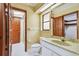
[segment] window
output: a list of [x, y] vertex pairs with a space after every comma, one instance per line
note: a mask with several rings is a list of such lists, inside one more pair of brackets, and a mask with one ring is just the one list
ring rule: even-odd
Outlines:
[[50, 13], [46, 13], [45, 15], [44, 13], [42, 20], [43, 18], [42, 25], [42, 30], [50, 30]]

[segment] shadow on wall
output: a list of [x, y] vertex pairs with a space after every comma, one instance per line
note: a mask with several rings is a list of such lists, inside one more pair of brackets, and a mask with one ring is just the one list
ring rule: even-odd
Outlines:
[[[41, 42], [40, 41], [40, 32], [37, 30], [32, 30], [28, 31], [28, 33], [27, 38], [28, 36], [27, 44], [28, 48], [30, 48], [32, 44], [37, 43]], [[33, 34], [30, 34], [31, 33]]]

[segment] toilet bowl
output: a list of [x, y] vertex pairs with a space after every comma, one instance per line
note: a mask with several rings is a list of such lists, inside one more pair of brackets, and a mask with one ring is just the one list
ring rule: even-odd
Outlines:
[[32, 54], [35, 55], [40, 55], [40, 52], [41, 48], [40, 44], [36, 43], [37, 44], [33, 44], [31, 48]]

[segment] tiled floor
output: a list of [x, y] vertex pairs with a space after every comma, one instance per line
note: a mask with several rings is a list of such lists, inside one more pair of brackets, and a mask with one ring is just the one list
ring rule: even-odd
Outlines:
[[27, 53], [26, 51], [25, 53], [24, 48], [24, 44], [23, 43], [19, 43], [17, 44], [13, 44], [12, 47], [12, 56], [31, 56], [31, 53], [29, 51], [30, 50], [29, 48]]
[[[32, 52], [31, 54], [31, 50], [29, 48], [27, 52], [24, 51], [24, 44], [23, 43], [19, 43], [17, 44], [13, 44], [12, 47], [12, 56], [34, 56]], [[39, 56], [38, 54], [37, 56]]]

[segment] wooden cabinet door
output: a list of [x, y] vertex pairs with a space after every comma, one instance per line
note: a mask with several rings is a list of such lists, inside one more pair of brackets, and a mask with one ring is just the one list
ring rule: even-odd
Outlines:
[[63, 17], [61, 16], [59, 17], [53, 18], [53, 35], [56, 36], [64, 36], [64, 26]]

